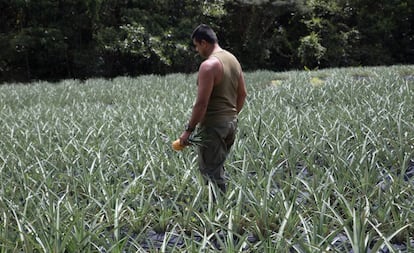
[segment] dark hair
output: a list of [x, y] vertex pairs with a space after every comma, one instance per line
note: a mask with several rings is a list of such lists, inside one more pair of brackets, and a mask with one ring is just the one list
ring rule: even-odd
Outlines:
[[203, 40], [204, 40], [209, 43], [213, 44], [218, 42], [218, 39], [215, 32], [214, 32], [212, 28], [205, 24], [202, 24], [195, 28], [191, 36], [192, 41], [193, 40], [197, 40], [195, 41], [200, 42]]

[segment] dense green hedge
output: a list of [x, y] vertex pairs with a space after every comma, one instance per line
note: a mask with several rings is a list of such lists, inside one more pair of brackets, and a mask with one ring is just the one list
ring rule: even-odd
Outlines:
[[407, 0], [293, 0], [288, 1], [240, 0], [88, 0], [0, 0], [0, 47], [0, 81], [26, 81], [36, 79], [87, 78], [94, 76], [111, 77], [121, 75], [135, 75], [151, 73], [188, 72], [196, 71], [200, 60], [194, 52], [189, 35], [195, 26], [201, 23], [208, 23], [216, 29], [222, 46], [231, 50], [239, 57], [245, 69], [269, 69], [276, 70], [300, 68], [316, 68], [364, 65], [382, 65], [414, 62], [414, 2]]

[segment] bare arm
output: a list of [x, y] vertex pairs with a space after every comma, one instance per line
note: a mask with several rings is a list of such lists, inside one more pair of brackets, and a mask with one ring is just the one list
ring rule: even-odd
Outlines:
[[237, 113], [239, 113], [243, 107], [244, 103], [245, 103], [245, 99], [247, 95], [247, 91], [244, 78], [243, 72], [241, 72], [240, 77], [239, 75], [237, 94], [237, 103], [236, 105]]
[[200, 66], [198, 77], [198, 82], [197, 95], [195, 103], [193, 107], [192, 114], [190, 119], [188, 123], [192, 127], [194, 127], [203, 119], [206, 112], [212, 90], [213, 90], [215, 74], [214, 63], [211, 61], [204, 61]]
[[[217, 64], [216, 60], [205, 60], [200, 66], [198, 76], [198, 82], [197, 95], [195, 103], [193, 107], [192, 112], [190, 119], [188, 123], [190, 127], [194, 128], [204, 117], [207, 109], [210, 96], [214, 86], [216, 73], [217, 73]], [[186, 144], [186, 143], [191, 132], [184, 131], [180, 137], [181, 143]]]

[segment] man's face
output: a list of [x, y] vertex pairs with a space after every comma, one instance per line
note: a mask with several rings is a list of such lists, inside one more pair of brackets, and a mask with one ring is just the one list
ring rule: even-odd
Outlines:
[[202, 40], [199, 42], [197, 42], [194, 38], [193, 42], [195, 49], [199, 54], [200, 56], [204, 58], [207, 57], [206, 52], [206, 42], [203, 40]]

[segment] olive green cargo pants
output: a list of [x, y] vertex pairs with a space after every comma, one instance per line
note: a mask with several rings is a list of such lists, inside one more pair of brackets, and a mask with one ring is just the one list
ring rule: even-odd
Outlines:
[[199, 170], [206, 180], [210, 180], [217, 185], [222, 192], [226, 192], [226, 181], [224, 165], [226, 159], [235, 140], [237, 128], [237, 119], [212, 125], [201, 125], [198, 130], [203, 139], [202, 143], [198, 149], [198, 154]]

